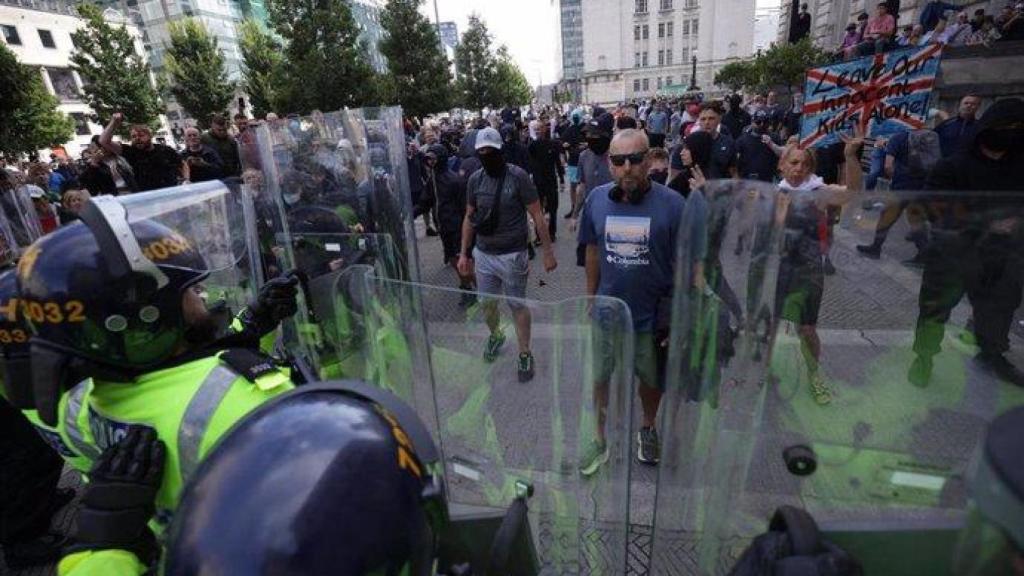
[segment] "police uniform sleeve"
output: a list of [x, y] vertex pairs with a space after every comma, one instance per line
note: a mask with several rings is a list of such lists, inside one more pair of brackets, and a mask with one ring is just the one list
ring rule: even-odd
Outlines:
[[129, 576], [142, 575], [147, 571], [147, 567], [139, 561], [136, 555], [126, 550], [110, 549], [108, 550], [90, 550], [74, 553], [63, 558], [58, 565], [58, 576]]

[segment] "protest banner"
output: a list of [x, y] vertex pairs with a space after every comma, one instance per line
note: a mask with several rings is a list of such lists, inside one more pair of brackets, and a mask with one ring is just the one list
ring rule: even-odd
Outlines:
[[939, 67], [943, 44], [932, 44], [927, 46], [902, 49], [808, 70], [805, 87], [805, 99], [800, 135], [801, 147], [819, 147], [831, 145], [839, 141], [839, 133], [851, 132], [858, 124], [869, 137], [885, 136], [910, 129], [923, 128], [926, 124], [931, 93]]

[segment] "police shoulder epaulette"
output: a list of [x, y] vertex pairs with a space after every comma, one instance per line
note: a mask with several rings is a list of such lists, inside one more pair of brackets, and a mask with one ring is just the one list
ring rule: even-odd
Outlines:
[[276, 372], [277, 368], [271, 358], [254, 350], [243, 348], [233, 348], [224, 351], [218, 355], [219, 359], [250, 382], [254, 383], [261, 377]]

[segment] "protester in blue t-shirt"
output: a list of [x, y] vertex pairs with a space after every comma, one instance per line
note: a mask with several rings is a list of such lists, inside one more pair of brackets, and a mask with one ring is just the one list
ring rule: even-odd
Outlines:
[[[642, 462], [655, 465], [659, 459], [659, 444], [654, 425], [663, 390], [663, 384], [657, 370], [655, 328], [659, 311], [667, 314], [672, 298], [676, 250], [680, 235], [697, 244], [692, 252], [695, 274], [701, 273], [699, 262], [703, 257], [703, 214], [693, 216], [694, 226], [689, 226], [684, 218], [684, 205], [703, 201], [700, 193], [694, 193], [688, 200], [662, 185], [648, 179], [648, 142], [643, 132], [636, 130], [624, 130], [617, 133], [611, 144], [609, 155], [614, 182], [595, 188], [586, 200], [580, 222], [579, 240], [586, 248], [587, 294], [619, 298], [627, 304], [631, 313], [635, 338], [634, 367], [637, 376], [643, 415], [639, 439], [638, 459]], [[612, 345], [615, 335], [608, 325], [607, 313], [599, 306], [595, 306], [595, 401], [598, 407], [597, 437], [581, 459], [580, 472], [591, 476], [608, 458], [602, 407], [607, 405], [609, 380], [616, 366]]]

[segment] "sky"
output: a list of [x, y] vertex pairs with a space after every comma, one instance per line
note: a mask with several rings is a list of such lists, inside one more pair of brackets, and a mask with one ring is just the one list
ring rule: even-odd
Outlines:
[[[494, 40], [494, 47], [505, 44], [531, 84], [552, 83], [557, 80], [560, 65], [558, 15], [559, 0], [426, 0], [420, 11], [433, 22], [435, 1], [441, 22], [454, 21], [457, 25], [460, 36], [467, 29], [469, 15], [475, 13], [485, 22]], [[781, 0], [756, 0], [758, 7], [778, 6]], [[619, 0], [626, 3], [633, 0]]]

